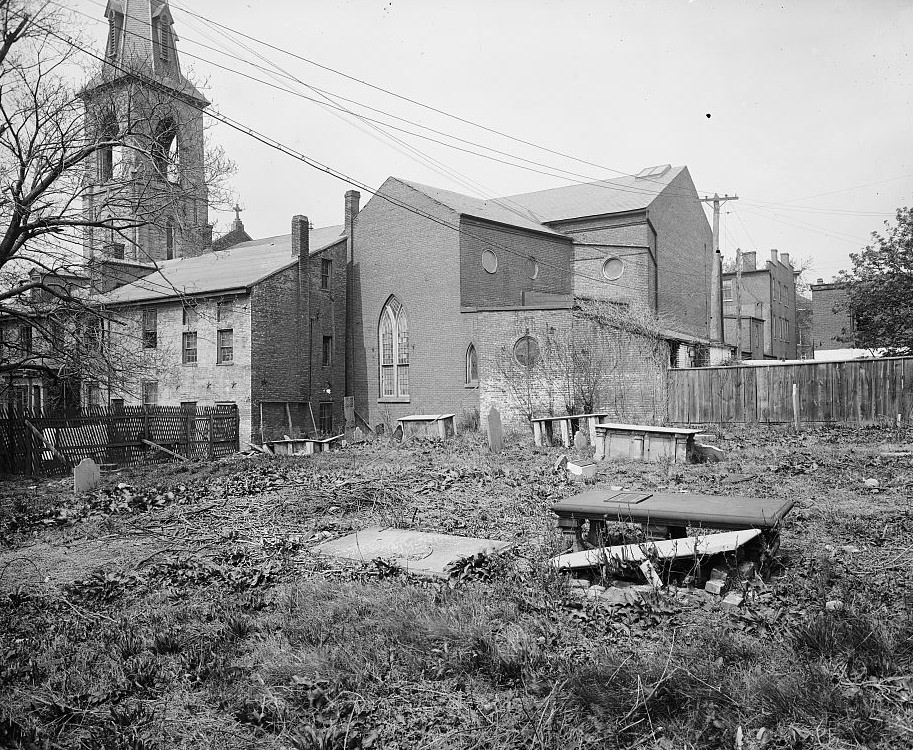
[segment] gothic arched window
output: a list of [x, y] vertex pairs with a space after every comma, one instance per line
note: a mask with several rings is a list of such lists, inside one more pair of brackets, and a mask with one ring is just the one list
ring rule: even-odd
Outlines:
[[386, 303], [381, 313], [378, 328], [379, 360], [379, 397], [401, 397], [409, 395], [409, 338], [408, 317], [402, 305], [395, 297], [391, 296]]
[[171, 182], [179, 182], [179, 143], [177, 126], [173, 120], [169, 118], [160, 123], [156, 133], [153, 156], [156, 168], [161, 176]]
[[477, 356], [474, 344], [470, 343], [466, 351], [465, 380], [466, 385], [475, 385], [478, 381], [478, 365]]
[[[117, 150], [114, 145], [101, 145], [97, 151], [97, 174], [99, 182], [107, 182], [113, 179], [118, 156]], [[118, 137], [118, 126], [116, 116], [113, 110], [109, 109], [104, 112], [99, 121], [98, 136], [99, 142], [103, 143], [112, 141]]]

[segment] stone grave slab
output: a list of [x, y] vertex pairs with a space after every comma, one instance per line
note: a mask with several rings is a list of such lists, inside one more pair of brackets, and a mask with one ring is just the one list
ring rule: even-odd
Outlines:
[[85, 458], [73, 469], [74, 483], [74, 494], [80, 494], [94, 490], [98, 486], [100, 479], [100, 467], [90, 458]]
[[460, 558], [474, 555], [480, 552], [494, 552], [503, 550], [511, 546], [512, 542], [381, 527], [370, 527], [341, 538], [322, 543], [312, 548], [312, 552], [355, 561], [369, 561], [378, 557], [395, 562], [398, 566], [412, 573], [435, 577], [447, 577], [445, 570], [448, 564]]

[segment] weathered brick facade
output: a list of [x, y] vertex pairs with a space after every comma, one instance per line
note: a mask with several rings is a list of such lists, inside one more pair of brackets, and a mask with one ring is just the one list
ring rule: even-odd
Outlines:
[[817, 284], [811, 285], [812, 295], [812, 338], [814, 348], [824, 350], [850, 348], [854, 346], [853, 336], [854, 332], [853, 318], [849, 304], [849, 298], [845, 285], [840, 283], [823, 283], [820, 279]]

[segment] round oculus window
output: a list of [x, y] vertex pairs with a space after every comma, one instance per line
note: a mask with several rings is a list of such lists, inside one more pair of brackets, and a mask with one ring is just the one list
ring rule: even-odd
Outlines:
[[532, 367], [536, 365], [540, 358], [540, 348], [536, 339], [529, 335], [525, 335], [518, 340], [514, 346], [514, 357], [517, 362], [523, 366], [528, 367]]
[[537, 261], [534, 257], [529, 257], [527, 261], [527, 269], [528, 277], [532, 280], [537, 279], [539, 274], [539, 265]]
[[483, 250], [481, 257], [481, 264], [485, 271], [491, 274], [495, 273], [498, 267], [498, 259], [494, 252], [490, 250]]
[[602, 275], [608, 280], [615, 280], [621, 277], [624, 271], [624, 265], [620, 258], [614, 257], [610, 257], [605, 260], [602, 267]]

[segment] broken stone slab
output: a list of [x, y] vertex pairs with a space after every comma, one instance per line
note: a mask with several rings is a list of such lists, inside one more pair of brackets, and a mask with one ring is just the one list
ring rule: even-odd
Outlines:
[[725, 608], [738, 608], [744, 603], [744, 596], [742, 593], [733, 591], [726, 595], [721, 602], [721, 606]]
[[700, 443], [694, 443], [694, 453], [702, 460], [709, 462], [720, 462], [725, 460], [725, 453], [719, 448], [710, 444]]
[[595, 476], [597, 467], [596, 462], [575, 462], [567, 461], [566, 467], [569, 475], [573, 478], [590, 478]]
[[553, 469], [556, 473], [561, 471], [565, 469], [568, 464], [568, 457], [565, 455], [561, 455], [555, 462]]
[[598, 599], [601, 604], [608, 606], [624, 606], [637, 603], [641, 601], [641, 595], [632, 587], [619, 588], [613, 587], [607, 589], [598, 595]]
[[761, 535], [760, 529], [748, 529], [657, 541], [648, 541], [641, 544], [618, 545], [562, 554], [551, 559], [557, 569], [577, 569], [598, 567], [609, 561], [616, 562], [640, 562], [650, 559], [662, 560], [689, 557], [697, 557], [733, 551]]
[[718, 596], [722, 595], [726, 588], [727, 581], [724, 579], [711, 579], [705, 583], [704, 589], [709, 593]]
[[721, 566], [714, 566], [710, 574], [710, 580], [719, 581], [727, 581], [730, 576], [730, 572], [729, 568]]
[[447, 567], [460, 559], [482, 553], [493, 553], [502, 551], [512, 546], [512, 542], [381, 527], [371, 527], [341, 538], [319, 544], [311, 550], [315, 553], [355, 561], [365, 562], [380, 558], [390, 561], [408, 572], [431, 577], [448, 577]]
[[90, 458], [85, 458], [73, 469], [74, 485], [74, 494], [80, 494], [94, 490], [98, 485], [100, 481], [100, 469], [97, 463]]

